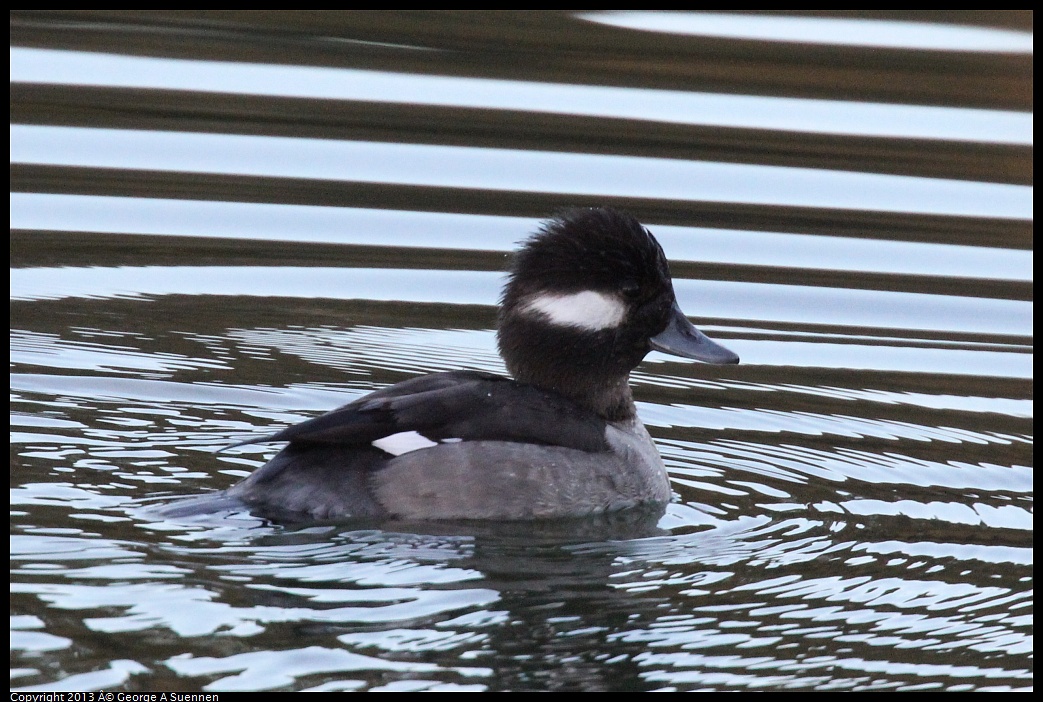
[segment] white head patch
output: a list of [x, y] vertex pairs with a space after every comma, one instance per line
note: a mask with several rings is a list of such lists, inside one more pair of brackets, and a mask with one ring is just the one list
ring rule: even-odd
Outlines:
[[575, 327], [595, 331], [617, 327], [622, 323], [626, 316], [627, 308], [624, 302], [616, 296], [594, 291], [583, 291], [578, 293], [564, 294], [541, 293], [529, 297], [520, 307], [521, 311], [527, 313], [541, 313], [554, 325]]

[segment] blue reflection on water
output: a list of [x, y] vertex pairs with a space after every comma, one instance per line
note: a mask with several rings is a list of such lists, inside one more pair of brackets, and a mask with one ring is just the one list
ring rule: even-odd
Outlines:
[[813, 207], [963, 216], [1028, 219], [1033, 217], [1033, 188], [1029, 186], [805, 168], [725, 163], [645, 157], [530, 151], [491, 148], [128, 130], [16, 125], [11, 126], [11, 162], [53, 165], [338, 180], [395, 184], [569, 194]]
[[864, 136], [939, 139], [992, 143], [1033, 144], [1032, 113], [996, 110], [873, 103], [847, 101], [627, 88], [398, 73], [351, 69], [183, 60], [15, 47], [10, 50], [11, 82], [24, 82], [201, 91], [242, 94], [510, 110], [631, 119], [669, 123]]
[[766, 41], [909, 49], [1009, 53], [1033, 53], [1033, 33], [992, 27], [951, 24], [856, 18], [738, 14], [702, 12], [609, 11], [578, 14], [580, 18], [593, 22], [631, 29], [685, 35]]
[[[261, 203], [246, 203], [33, 193], [10, 193], [10, 225], [12, 229], [118, 233], [160, 236], [178, 236], [394, 247], [421, 247], [455, 250], [514, 251], [518, 242], [537, 229], [537, 218]], [[646, 221], [671, 260], [803, 268], [1028, 281], [1033, 280], [1033, 251], [1025, 250], [773, 232], [658, 225]]]

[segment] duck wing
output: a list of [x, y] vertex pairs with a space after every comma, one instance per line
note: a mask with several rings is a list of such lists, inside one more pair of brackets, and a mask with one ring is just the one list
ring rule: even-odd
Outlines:
[[474, 371], [453, 371], [414, 378], [382, 389], [323, 415], [292, 426], [270, 435], [248, 440], [235, 445], [286, 441], [295, 446], [365, 446], [397, 434], [413, 432], [433, 443], [448, 441], [503, 441], [558, 446], [592, 452], [610, 450], [605, 437], [606, 421], [596, 414], [553, 392], [520, 383], [498, 375]]

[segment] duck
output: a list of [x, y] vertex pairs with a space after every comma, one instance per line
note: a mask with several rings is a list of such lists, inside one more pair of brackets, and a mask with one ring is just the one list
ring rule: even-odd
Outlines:
[[698, 330], [678, 307], [665, 253], [650, 231], [631, 215], [609, 207], [567, 209], [542, 224], [514, 254], [500, 301], [497, 324], [497, 346], [511, 377], [471, 370], [441, 372], [409, 379], [376, 391], [318, 417], [236, 445], [283, 442], [287, 445], [259, 469], [221, 494], [223, 505], [238, 505], [267, 518], [283, 521], [363, 519], [516, 521], [581, 518], [644, 506], [663, 507], [672, 499], [666, 465], [637, 413], [628, 375], [653, 350], [711, 364], [737, 364], [740, 357]]

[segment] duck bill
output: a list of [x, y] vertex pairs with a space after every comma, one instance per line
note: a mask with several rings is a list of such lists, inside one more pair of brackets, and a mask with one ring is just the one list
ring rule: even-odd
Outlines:
[[739, 364], [738, 355], [712, 340], [695, 327], [687, 318], [675, 302], [672, 307], [670, 320], [664, 330], [649, 341], [653, 349], [670, 354], [713, 364]]

